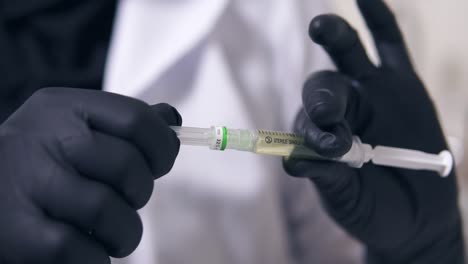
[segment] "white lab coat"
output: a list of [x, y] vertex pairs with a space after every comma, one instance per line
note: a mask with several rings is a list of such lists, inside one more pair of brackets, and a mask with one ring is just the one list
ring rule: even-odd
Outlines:
[[[322, 0], [124, 0], [120, 2], [105, 78], [105, 90], [139, 98], [149, 103], [168, 102], [180, 110], [186, 126], [207, 127], [220, 124], [235, 128], [258, 128], [288, 130], [300, 105], [302, 82], [314, 65], [328, 65], [326, 57], [307, 40], [307, 21], [314, 15], [325, 10]], [[141, 212], [144, 225], [143, 241], [135, 253], [119, 263], [207, 264], [228, 263], [291, 263], [295, 261], [307, 263], [351, 263], [351, 259], [358, 259], [360, 252], [326, 216], [320, 208], [312, 185], [306, 180], [295, 180], [283, 174], [280, 159], [233, 151], [217, 152], [201, 148], [183, 146], [173, 169], [169, 174], [156, 182], [155, 192], [151, 201]]]

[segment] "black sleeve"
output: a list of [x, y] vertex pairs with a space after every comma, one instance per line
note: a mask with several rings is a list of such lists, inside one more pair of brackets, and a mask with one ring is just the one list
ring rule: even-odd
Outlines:
[[116, 6], [116, 0], [37, 0], [33, 1], [25, 0], [0, 0], [0, 124], [25, 101], [35, 91], [44, 87], [75, 87], [91, 89], [101, 89], [105, 62], [109, 45]]

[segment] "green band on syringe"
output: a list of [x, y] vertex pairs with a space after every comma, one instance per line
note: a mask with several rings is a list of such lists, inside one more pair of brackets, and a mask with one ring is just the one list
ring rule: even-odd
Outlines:
[[214, 150], [224, 151], [227, 147], [227, 142], [228, 138], [227, 134], [228, 132], [226, 127], [222, 126], [215, 126], [214, 129], [214, 140], [210, 148]]
[[220, 150], [223, 151], [226, 149], [227, 143], [227, 129], [228, 128], [224, 127], [222, 129], [223, 134], [222, 137], [222, 142]]

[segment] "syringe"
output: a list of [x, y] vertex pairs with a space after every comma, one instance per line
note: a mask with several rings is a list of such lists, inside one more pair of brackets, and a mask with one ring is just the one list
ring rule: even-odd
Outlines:
[[[331, 160], [319, 155], [315, 152], [304, 145], [304, 140], [301, 136], [290, 133], [262, 130], [233, 129], [229, 129], [223, 126], [213, 126], [209, 128], [181, 127], [171, 127], [176, 133], [182, 145], [207, 146], [211, 149], [223, 151], [227, 149], [231, 149], [269, 155], [319, 160]], [[350, 167], [361, 168], [363, 164], [372, 161], [373, 164], [378, 165], [417, 170], [426, 170], [438, 172], [440, 176], [445, 177], [449, 175], [453, 167], [453, 158], [451, 154], [447, 149], [438, 154], [432, 154], [414, 150], [382, 146], [375, 146], [374, 149], [371, 145], [362, 143], [359, 137], [355, 136], [350, 151], [340, 158], [330, 159], [339, 162], [347, 163]]]

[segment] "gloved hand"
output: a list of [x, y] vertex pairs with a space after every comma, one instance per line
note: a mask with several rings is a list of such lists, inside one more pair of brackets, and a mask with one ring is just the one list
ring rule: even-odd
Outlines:
[[165, 174], [171, 169], [179, 149], [179, 141], [168, 125], [181, 125], [181, 118], [175, 109], [166, 104], [151, 106], [137, 100], [114, 94], [96, 91], [65, 88], [47, 88], [38, 91], [0, 126], [0, 263], [95, 264], [111, 263], [109, 257], [125, 257], [137, 247], [142, 235], [142, 223], [136, 211], [147, 203], [153, 191], [153, 180]]
[[[313, 40], [324, 47], [338, 68], [337, 72], [330, 71], [314, 73], [305, 84], [303, 92], [303, 110], [298, 116], [295, 126], [296, 131], [303, 134], [307, 145], [326, 157], [336, 157], [345, 154], [350, 148], [353, 135], [357, 135], [366, 143], [420, 150], [437, 154], [447, 148], [432, 102], [412, 65], [402, 37], [393, 14], [381, 0], [358, 0], [359, 7], [373, 35], [381, 62], [381, 66], [375, 66], [369, 59], [355, 31], [340, 17], [333, 15], [321, 15], [311, 22], [309, 34]], [[320, 161], [290, 160], [285, 162], [285, 169], [292, 175], [309, 178], [315, 183], [327, 211], [336, 222], [368, 247], [368, 263], [463, 263], [463, 244], [459, 210], [457, 204], [457, 185], [454, 171], [448, 178], [441, 178], [436, 173], [381, 167], [369, 164], [360, 169], [354, 169], [340, 163]]]

